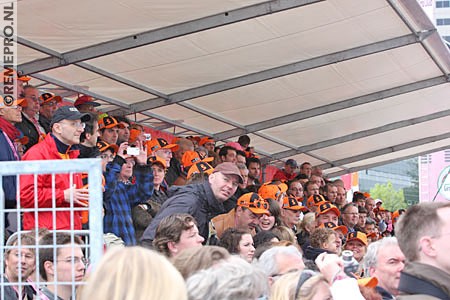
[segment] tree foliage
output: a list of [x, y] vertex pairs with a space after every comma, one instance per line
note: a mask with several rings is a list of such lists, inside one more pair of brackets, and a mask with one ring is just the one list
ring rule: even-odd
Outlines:
[[385, 184], [377, 184], [370, 190], [370, 194], [372, 198], [376, 199], [380, 199], [384, 202], [382, 206], [386, 209], [390, 211], [394, 211], [400, 209], [404, 209], [408, 206], [405, 201], [404, 192], [403, 194], [403, 189], [395, 190], [391, 182], [389, 181]]

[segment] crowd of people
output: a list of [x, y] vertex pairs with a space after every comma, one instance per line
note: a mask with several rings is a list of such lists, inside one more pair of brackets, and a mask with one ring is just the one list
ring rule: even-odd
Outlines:
[[12, 103], [0, 102], [0, 161], [101, 158], [103, 174], [103, 222], [105, 254], [100, 263], [91, 269], [82, 237], [73, 234], [79, 229], [89, 229], [89, 188], [86, 174], [53, 174], [9, 176], [2, 179], [5, 208], [33, 208], [24, 212], [17, 227], [5, 221], [6, 240], [1, 291], [2, 299], [211, 299], [450, 299], [450, 260], [447, 255], [450, 245], [446, 239], [450, 232], [450, 205], [446, 203], [425, 203], [394, 212], [386, 210], [381, 199], [373, 199], [368, 193], [354, 192], [350, 197], [341, 179], [329, 180], [319, 167], [289, 159], [270, 181], [263, 182], [261, 174], [262, 165], [247, 135], [218, 147], [212, 137], [177, 137], [172, 141], [149, 135], [144, 127], [121, 116], [112, 116], [97, 111], [99, 104], [89, 96], [80, 96], [73, 105], [62, 105], [62, 98], [47, 92], [40, 95], [37, 88], [25, 84], [29, 79], [12, 74], [23, 98]]

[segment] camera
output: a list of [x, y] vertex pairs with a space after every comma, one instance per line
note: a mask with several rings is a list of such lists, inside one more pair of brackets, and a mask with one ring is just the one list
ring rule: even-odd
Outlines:
[[144, 133], [145, 141], [150, 141], [151, 139], [151, 134], [149, 133]]
[[344, 267], [344, 271], [348, 276], [353, 277], [354, 277], [354, 273], [358, 272], [359, 264], [354, 257], [353, 252], [349, 250], [345, 250], [342, 252], [342, 256]]
[[135, 147], [127, 147], [126, 152], [126, 154], [132, 156], [136, 156], [140, 154], [140, 152], [139, 148]]

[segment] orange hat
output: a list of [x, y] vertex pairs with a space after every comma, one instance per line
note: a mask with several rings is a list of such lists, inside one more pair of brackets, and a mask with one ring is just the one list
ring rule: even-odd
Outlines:
[[194, 174], [201, 173], [205, 173], [208, 175], [212, 174], [214, 170], [214, 168], [206, 162], [201, 161], [193, 164], [189, 169], [187, 175], [187, 179], [188, 179]]
[[14, 79], [16, 79], [23, 82], [27, 82], [31, 80], [31, 77], [25, 75], [19, 76], [16, 70], [11, 68], [9, 70], [8, 68], [3, 70], [3, 77], [11, 77]]
[[177, 151], [179, 148], [180, 147], [176, 144], [169, 144], [165, 139], [161, 138], [155, 138], [157, 139], [153, 139], [147, 142], [147, 148], [149, 153], [156, 151], [160, 149], [170, 149], [173, 151]]
[[356, 240], [357, 240], [364, 244], [366, 247], [368, 244], [368, 240], [366, 234], [362, 232], [358, 231], [354, 232], [348, 233], [347, 238], [347, 244], [349, 241]]
[[189, 150], [185, 152], [182, 157], [182, 166], [186, 168], [191, 166], [195, 163], [201, 161], [208, 162], [210, 162], [215, 159], [212, 157], [207, 157], [204, 159], [202, 161], [199, 155], [196, 151], [191, 151]]
[[336, 231], [337, 230], [341, 230], [342, 234], [346, 235], [348, 232], [348, 230], [346, 226], [342, 225], [338, 226], [332, 222], [325, 222], [320, 225], [319, 228], [328, 228], [332, 229]]
[[109, 128], [119, 127], [120, 128], [124, 128], [124, 126], [123, 124], [118, 122], [114, 117], [108, 116], [103, 116], [105, 117], [101, 117], [98, 122], [99, 128], [99, 130]]
[[272, 184], [264, 184], [259, 188], [258, 193], [261, 197], [265, 199], [269, 198], [276, 199], [283, 193], [281, 189], [278, 185]]
[[48, 93], [43, 93], [39, 98], [41, 102], [40, 103], [41, 105], [49, 102], [53, 100], [55, 100], [59, 103], [62, 102], [62, 98], [61, 97], [56, 95], [52, 93], [50, 93], [46, 92]]
[[118, 146], [114, 144], [109, 144], [104, 141], [98, 141], [96, 145], [100, 152], [103, 152], [109, 149], [110, 149], [114, 152], [112, 153], [117, 153], [118, 149]]
[[256, 214], [269, 214], [269, 205], [261, 196], [256, 193], [247, 193], [243, 195], [236, 201], [238, 206], [247, 208], [251, 211]]
[[378, 279], [375, 277], [364, 277], [366, 278], [361, 278], [357, 279], [358, 285], [370, 288], [375, 288], [378, 284]]
[[167, 168], [166, 163], [166, 161], [160, 157], [158, 156], [149, 156], [148, 158], [148, 162], [150, 162], [152, 164], [159, 164], [165, 169]]
[[138, 137], [142, 132], [141, 130], [133, 128], [130, 129], [130, 134], [128, 142], [131, 143], [135, 143]]
[[306, 211], [307, 209], [307, 208], [299, 204], [296, 198], [291, 196], [287, 196], [283, 198], [283, 201], [282, 208], [285, 209], [298, 211], [298, 210], [302, 211]]
[[371, 238], [371, 239], [379, 237], [377, 236], [379, 235], [375, 232], [372, 232], [366, 235], [368, 237], [366, 238]]
[[312, 206], [316, 205], [317, 206], [321, 204], [322, 202], [326, 202], [325, 198], [321, 195], [320, 194], [318, 195], [311, 195], [307, 200], [307, 206]]
[[202, 146], [206, 144], [207, 143], [211, 143], [215, 144], [215, 143], [214, 139], [213, 139], [209, 137], [202, 137], [199, 142], [199, 146]]
[[318, 210], [317, 208], [316, 214], [317, 216], [323, 214], [324, 214], [330, 211], [334, 211], [338, 217], [340, 216], [340, 212], [338, 208], [334, 205], [329, 202], [322, 202], [322, 203], [318, 205]]
[[6, 107], [10, 107], [13, 106], [13, 107], [21, 105], [23, 102], [24, 104], [24, 99], [17, 99], [11, 102], [11, 98], [7, 96], [6, 99], [7, 97], [6, 101], [1, 95], [0, 97], [0, 108]]

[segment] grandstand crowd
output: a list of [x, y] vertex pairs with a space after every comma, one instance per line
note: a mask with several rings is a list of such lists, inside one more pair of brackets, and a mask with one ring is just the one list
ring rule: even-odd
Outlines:
[[[170, 141], [162, 137], [150, 135], [148, 129], [124, 117], [102, 114], [100, 104], [91, 97], [80, 95], [73, 104], [64, 103], [60, 96], [41, 91], [27, 83], [30, 78], [11, 72], [3, 73], [15, 80], [21, 98], [9, 104], [4, 98], [0, 99], [0, 161], [61, 160], [92, 158], [101, 158], [103, 175], [103, 204], [104, 256], [99, 264], [91, 267], [85, 250], [83, 238], [72, 233], [89, 227], [89, 188], [86, 174], [52, 174], [9, 176], [2, 177], [2, 194], [5, 208], [33, 208], [37, 211], [24, 211], [18, 224], [8, 223], [15, 218], [5, 213], [4, 267], [2, 273], [0, 296], [4, 299], [234, 299], [338, 299], [450, 299], [450, 203], [422, 203], [403, 210], [390, 212], [384, 208], [382, 199], [373, 199], [369, 193], [354, 192], [349, 196], [342, 180], [329, 180], [319, 167], [290, 159], [267, 181], [263, 182], [261, 172], [264, 167], [246, 135], [218, 147], [212, 137], [178, 137]], [[37, 210], [52, 207], [58, 210]], [[87, 208], [74, 211], [71, 207]]]

